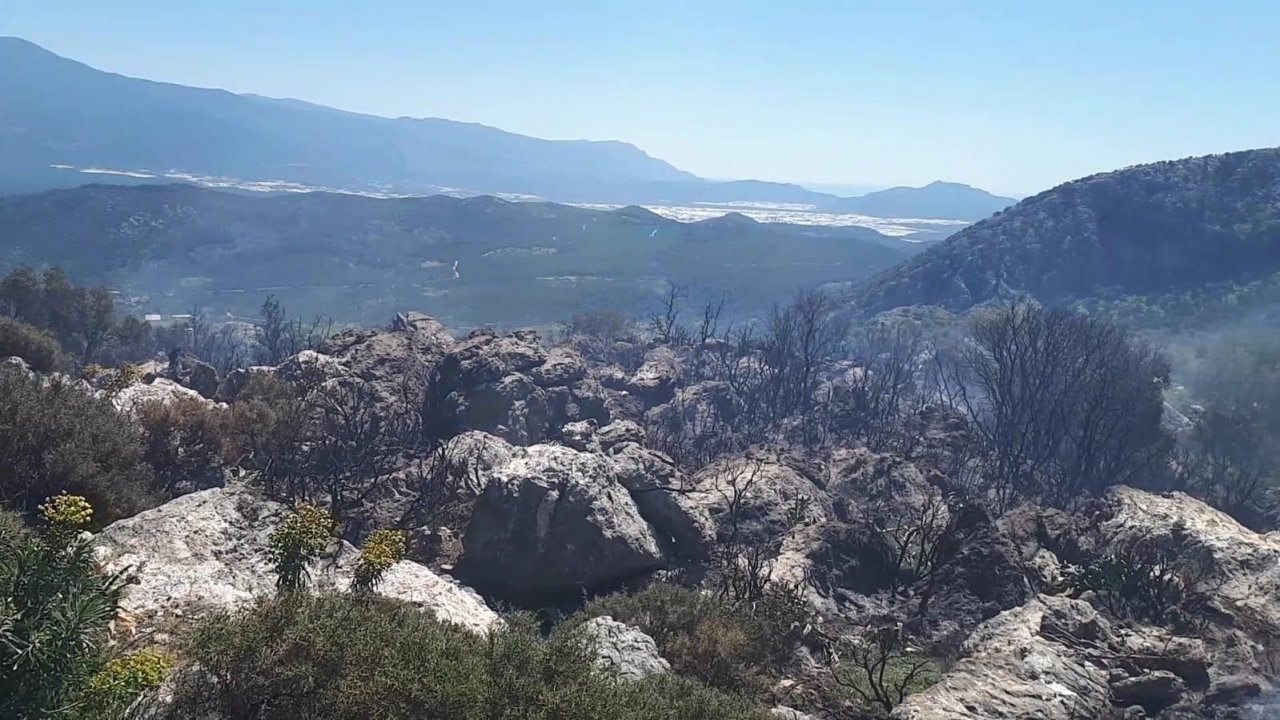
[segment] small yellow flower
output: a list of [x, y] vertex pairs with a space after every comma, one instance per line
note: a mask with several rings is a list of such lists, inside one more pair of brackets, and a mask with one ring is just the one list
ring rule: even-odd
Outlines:
[[37, 507], [40, 513], [54, 528], [68, 530], [80, 529], [88, 526], [92, 519], [93, 512], [92, 507], [86, 499], [80, 496], [68, 495], [64, 493], [47, 499], [46, 503]]
[[404, 532], [389, 530], [376, 530], [366, 539], [355, 568], [352, 584], [354, 589], [365, 590], [372, 588], [380, 581], [384, 573], [402, 559], [407, 551], [407, 539]]

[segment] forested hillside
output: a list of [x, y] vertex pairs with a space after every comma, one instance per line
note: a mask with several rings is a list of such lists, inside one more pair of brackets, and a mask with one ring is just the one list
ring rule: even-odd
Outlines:
[[552, 204], [506, 202], [490, 197], [381, 199], [322, 193], [265, 196], [227, 193], [179, 185], [134, 187], [96, 186], [0, 199], [0, 266], [61, 265], [74, 281], [116, 288], [140, 310], [183, 314], [194, 305], [238, 315], [254, 314], [264, 293], [274, 293], [289, 305], [347, 322], [375, 321], [405, 307], [423, 308], [455, 325], [544, 325], [558, 322], [585, 308], [644, 313], [668, 281], [731, 298], [731, 313], [756, 315], [797, 289], [866, 276], [905, 258], [908, 244], [894, 250], [883, 236], [867, 229], [762, 225], [739, 215], [683, 224], [635, 207], [606, 212]]
[[1092, 176], [1043, 192], [964, 230], [922, 254], [871, 279], [851, 293], [850, 299], [862, 312], [873, 313], [904, 305], [931, 304], [958, 311], [994, 298], [1022, 292], [1056, 306], [1088, 299], [1150, 298], [1159, 305], [1176, 304], [1181, 296], [1201, 294], [1208, 285], [1219, 284], [1214, 296], [1226, 296], [1237, 288], [1262, 284], [1280, 269], [1280, 149], [1262, 149], [1144, 165]]

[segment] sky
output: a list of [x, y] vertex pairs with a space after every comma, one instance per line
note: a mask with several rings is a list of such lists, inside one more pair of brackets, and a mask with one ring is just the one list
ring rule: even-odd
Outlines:
[[921, 185], [941, 178], [1020, 197], [1087, 174], [1150, 161], [1280, 144], [1280, 3], [1273, 0], [1180, 1], [1127, 0], [918, 2], [699, 0], [440, 2], [428, 0], [204, 0], [0, 0], [0, 35], [15, 35], [99, 68], [136, 77], [298, 99], [383, 116], [444, 117], [546, 138], [623, 140], [701, 177], [865, 186]]

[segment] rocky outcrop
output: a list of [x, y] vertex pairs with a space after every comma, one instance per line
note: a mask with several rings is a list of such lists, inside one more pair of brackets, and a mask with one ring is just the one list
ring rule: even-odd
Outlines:
[[615, 446], [626, 443], [644, 444], [645, 438], [645, 431], [638, 423], [626, 419], [614, 421], [600, 428], [596, 434], [596, 439], [602, 449], [607, 450]]
[[[108, 570], [127, 569], [134, 579], [121, 606], [127, 615], [140, 625], [211, 609], [237, 609], [275, 592], [275, 577], [267, 556], [269, 535], [285, 517], [286, 507], [263, 498], [241, 485], [192, 493], [106, 527], [96, 538], [100, 559]], [[500, 620], [476, 593], [415, 563], [402, 561], [388, 570], [377, 592], [433, 612], [438, 618], [483, 633]], [[349, 544], [339, 543], [335, 555], [316, 564], [311, 573], [317, 587], [344, 590], [349, 586], [358, 552]]]
[[712, 463], [692, 477], [689, 484], [696, 492], [690, 494], [709, 514], [716, 523], [722, 536], [727, 531], [733, 512], [737, 513], [738, 530], [748, 539], [778, 541], [789, 533], [796, 525], [820, 522], [832, 516], [831, 500], [824, 489], [817, 485], [814, 479], [778, 455], [762, 453], [753, 456], [730, 458]]
[[442, 358], [430, 388], [430, 400], [440, 423], [447, 431], [482, 430], [518, 444], [534, 444], [545, 439], [551, 426], [548, 393], [525, 374], [546, 362], [547, 354], [537, 343], [536, 335], [521, 334], [501, 335], [490, 332], [477, 332], [455, 346]]
[[500, 594], [522, 598], [570, 595], [612, 589], [618, 584], [664, 566], [664, 558], [652, 530], [603, 457], [561, 446], [536, 445], [515, 450], [510, 461], [492, 470], [483, 494], [477, 500], [464, 539], [464, 557], [458, 571], [477, 585]]
[[648, 351], [641, 367], [626, 380], [625, 389], [652, 405], [664, 403], [671, 399], [684, 377], [684, 369], [680, 358], [671, 347], [661, 346]]
[[[1080, 600], [1043, 594], [980, 625], [964, 645], [959, 662], [936, 686], [906, 700], [892, 717], [917, 720], [1114, 717], [1271, 717], [1275, 678], [1268, 669], [1280, 634], [1280, 614], [1273, 601], [1280, 589], [1280, 535], [1253, 533], [1225, 514], [1181, 493], [1156, 494], [1117, 486], [1075, 516], [1024, 509], [1002, 519], [1010, 545], [1025, 557], [1055, 557], [1054, 548], [1071, 562], [1085, 562], [1143, 541], [1178, 550], [1194, 561], [1194, 572], [1184, 573], [1189, 600], [1158, 621], [1169, 627], [1107, 622], [1084, 593]], [[976, 537], [968, 546], [984, 551], [995, 544], [990, 537]], [[1200, 620], [1184, 629], [1177, 616], [1192, 611]]]
[[207, 399], [212, 399], [216, 396], [221, 381], [214, 367], [190, 355], [179, 355], [170, 361], [165, 373], [168, 378], [199, 393]]
[[166, 378], [157, 378], [149, 383], [135, 383], [122, 389], [111, 398], [116, 408], [123, 413], [132, 414], [141, 406], [150, 403], [171, 404], [178, 401], [187, 400], [203, 403], [210, 403], [200, 393]]
[[1011, 720], [1029, 718], [1048, 720], [1073, 720], [1106, 717], [1112, 705], [1107, 672], [1089, 661], [1085, 647], [1106, 646], [1111, 634], [1110, 626], [1084, 601], [1042, 595], [1029, 604], [1004, 612], [978, 627], [963, 647], [961, 661], [934, 686], [906, 699], [890, 716], [898, 720]]
[[571, 348], [563, 347], [552, 348], [547, 354], [546, 360], [540, 365], [531, 369], [529, 373], [530, 378], [539, 386], [546, 387], [568, 386], [585, 378], [587, 374], [587, 365], [579, 353]]
[[660, 654], [653, 638], [637, 628], [617, 621], [607, 615], [586, 621], [580, 629], [586, 639], [591, 642], [596, 654], [596, 667], [623, 680], [640, 680], [650, 676], [669, 673], [671, 669], [669, 663]]
[[350, 375], [350, 370], [344, 362], [332, 356], [312, 350], [303, 350], [280, 363], [274, 370], [276, 376], [289, 382], [307, 385], [314, 385]]
[[389, 404], [418, 403], [432, 372], [455, 341], [446, 328], [434, 318], [420, 313], [398, 313], [388, 328], [375, 330], [345, 329], [319, 345], [318, 351], [342, 368], [342, 373], [351, 375], [369, 383], [377, 392], [380, 402]]

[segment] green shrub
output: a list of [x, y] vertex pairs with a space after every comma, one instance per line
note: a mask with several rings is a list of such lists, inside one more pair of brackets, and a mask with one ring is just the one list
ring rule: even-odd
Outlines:
[[105, 651], [108, 624], [115, 615], [127, 580], [121, 575], [100, 575], [94, 555], [92, 538], [79, 532], [90, 522], [91, 510], [82, 497], [60, 496], [42, 506], [42, 513], [50, 529], [43, 535], [26, 531], [10, 520], [0, 524], [0, 718], [37, 718], [60, 717], [76, 709], [83, 701], [77, 696], [108, 661]]
[[138, 425], [117, 411], [108, 398], [96, 398], [76, 384], [57, 377], [31, 379], [24, 373], [0, 368], [0, 496], [9, 508], [30, 516], [44, 498], [66, 492], [86, 497], [97, 510], [96, 519], [104, 524], [159, 504], [160, 498], [151, 490], [152, 474], [145, 462]]
[[57, 341], [48, 333], [33, 326], [11, 318], [0, 317], [0, 357], [16, 356], [21, 358], [34, 370], [46, 373], [54, 371], [62, 365], [62, 350]]
[[380, 583], [385, 572], [405, 557], [407, 549], [407, 540], [405, 532], [381, 529], [373, 532], [365, 541], [355, 568], [352, 583], [352, 589], [359, 592], [368, 591]]
[[158, 690], [170, 674], [170, 662], [168, 658], [152, 650], [144, 650], [136, 653], [121, 656], [110, 661], [88, 681], [87, 687], [82, 694], [75, 716], [78, 720], [101, 720], [126, 716], [130, 707], [143, 695]]
[[770, 592], [759, 602], [748, 606], [728, 602], [702, 591], [666, 584], [654, 584], [642, 592], [632, 595], [614, 595], [594, 600], [584, 610], [583, 617], [610, 616], [619, 621], [636, 626], [654, 639], [661, 655], [669, 661], [676, 673], [695, 678], [712, 687], [735, 693], [762, 692], [770, 677], [778, 674], [798, 644], [801, 618], [784, 607], [784, 599]]
[[618, 682], [595, 671], [592, 649], [575, 632], [557, 632], [544, 641], [530, 621], [520, 618], [484, 637], [442, 622], [407, 605], [368, 596], [288, 594], [260, 604], [242, 614], [214, 616], [200, 624], [189, 641], [189, 659], [200, 670], [177, 675], [171, 718], [203, 717], [209, 714], [240, 719], [325, 718], [329, 720], [381, 719], [520, 720], [689, 720], [762, 720], [767, 716], [742, 702], [681, 679], [661, 678], [634, 683]]
[[308, 568], [315, 558], [326, 549], [335, 528], [335, 521], [330, 513], [317, 505], [300, 504], [269, 537], [269, 555], [277, 576], [277, 589], [282, 592], [291, 592], [305, 589], [309, 577]]

